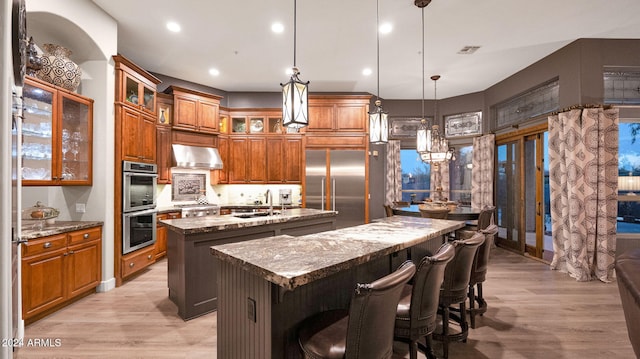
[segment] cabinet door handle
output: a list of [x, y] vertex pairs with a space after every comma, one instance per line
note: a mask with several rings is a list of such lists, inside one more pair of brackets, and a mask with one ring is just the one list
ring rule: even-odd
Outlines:
[[72, 254], [76, 253], [72, 250], [68, 252], [68, 254]]
[[130, 269], [131, 268], [133, 268], [135, 264], [132, 262], [129, 264]]
[[51, 242], [47, 242], [43, 244], [43, 248], [45, 248], [46, 249], [51, 247], [52, 246]]
[[86, 232], [83, 236], [84, 239], [88, 239], [89, 238], [89, 234], [87, 233]]
[[146, 257], [150, 260], [152, 259], [152, 255], [150, 254]]

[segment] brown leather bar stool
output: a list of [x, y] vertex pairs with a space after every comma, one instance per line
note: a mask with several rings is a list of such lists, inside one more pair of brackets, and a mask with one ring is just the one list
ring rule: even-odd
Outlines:
[[386, 217], [390, 217], [394, 215], [392, 207], [388, 205], [383, 205], [385, 210]]
[[427, 344], [425, 348], [420, 348], [425, 354], [428, 359], [436, 358], [433, 352], [431, 343], [432, 339], [431, 335], [436, 327], [436, 323], [440, 289], [443, 282], [445, 267], [453, 258], [456, 250], [452, 244], [446, 243], [440, 247], [436, 254], [430, 257], [426, 255], [419, 263], [418, 268], [410, 284], [404, 286], [400, 300], [398, 304], [395, 322], [394, 339], [400, 341], [409, 342], [410, 359], [417, 359], [418, 340], [425, 336]]
[[465, 226], [464, 230], [469, 230], [476, 231], [484, 229], [495, 222], [494, 220], [495, 206], [486, 206], [481, 209], [479, 214], [478, 219], [475, 223], [471, 222], [467, 222], [466, 226]]
[[[485, 238], [484, 242], [478, 249], [473, 264], [470, 278], [468, 294], [469, 302], [469, 308], [470, 324], [471, 328], [475, 328], [475, 315], [478, 314], [482, 316], [487, 310], [487, 304], [483, 297], [483, 290], [482, 285], [486, 278], [488, 267], [490, 252], [498, 232], [498, 225], [492, 224], [479, 232], [483, 234]], [[475, 306], [476, 302], [478, 305], [477, 309]]]
[[[466, 320], [466, 302], [471, 271], [476, 252], [479, 247], [484, 241], [484, 234], [477, 232], [468, 239], [451, 241], [455, 248], [455, 256], [447, 265], [445, 271], [443, 284], [441, 288], [439, 299], [439, 312], [442, 316], [442, 333], [433, 333], [433, 338], [443, 342], [443, 354], [445, 359], [448, 358], [448, 350], [449, 342], [454, 341], [461, 341], [466, 342], [468, 334], [468, 324]], [[461, 331], [451, 335], [449, 331], [450, 319], [459, 323]], [[454, 313], [451, 313], [451, 306], [458, 304], [459, 309], [453, 308]]]
[[298, 340], [305, 358], [390, 358], [392, 354], [394, 322], [398, 303], [403, 286], [415, 275], [415, 265], [408, 260], [400, 266], [396, 271], [369, 284], [358, 284], [351, 298], [349, 310], [334, 310], [322, 312], [304, 320], [300, 327], [298, 334]]

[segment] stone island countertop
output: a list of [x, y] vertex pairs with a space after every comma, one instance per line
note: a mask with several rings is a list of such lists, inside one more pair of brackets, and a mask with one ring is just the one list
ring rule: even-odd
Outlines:
[[243, 214], [200, 217], [161, 220], [160, 223], [168, 227], [168, 229], [182, 234], [194, 234], [234, 230], [242, 228], [289, 222], [305, 219], [321, 218], [328, 217], [335, 217], [336, 212], [304, 208], [288, 209], [281, 213], [280, 209], [274, 207], [274, 215], [264, 216], [258, 216], [247, 218], [236, 217]]
[[73, 231], [104, 225], [102, 221], [57, 221], [53, 224], [44, 224], [40, 230], [38, 220], [22, 220], [21, 240], [30, 240]]
[[290, 236], [279, 236], [234, 243], [212, 246], [211, 253], [217, 258], [240, 267], [249, 272], [286, 289], [291, 290], [303, 285], [372, 260], [404, 249], [456, 230], [464, 226], [464, 221], [440, 220], [436, 219], [400, 216], [393, 216], [362, 225], [296, 237]]

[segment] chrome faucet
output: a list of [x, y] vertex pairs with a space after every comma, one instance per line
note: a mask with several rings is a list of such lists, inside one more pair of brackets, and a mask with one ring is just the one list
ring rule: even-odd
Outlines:
[[272, 216], [273, 214], [273, 197], [271, 192], [268, 188], [265, 194], [265, 199], [269, 205], [269, 215]]

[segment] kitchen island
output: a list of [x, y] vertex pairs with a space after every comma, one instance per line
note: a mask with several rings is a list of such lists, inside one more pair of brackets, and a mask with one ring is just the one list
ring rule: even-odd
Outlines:
[[211, 254], [220, 260], [217, 275], [218, 290], [217, 337], [217, 357], [230, 359], [247, 358], [300, 358], [296, 334], [298, 325], [304, 318], [321, 311], [348, 307], [356, 283], [367, 283], [392, 272], [410, 255], [417, 262], [426, 254], [433, 253], [442, 243], [444, 235], [464, 226], [464, 222], [413, 217], [393, 216], [368, 224], [297, 237], [280, 236], [220, 245], [211, 247]]
[[[286, 209], [282, 214], [279, 210], [268, 216], [268, 212], [246, 213], [234, 215], [212, 216], [161, 220], [160, 223], [168, 228], [167, 246], [169, 298], [178, 306], [178, 314], [182, 319], [187, 320], [216, 310], [218, 293], [216, 282], [216, 274], [218, 270], [218, 261], [211, 256], [209, 248], [214, 245], [247, 241], [260, 238], [283, 235], [296, 236], [335, 229], [336, 212], [302, 208]], [[260, 250], [248, 247], [248, 251]]]

